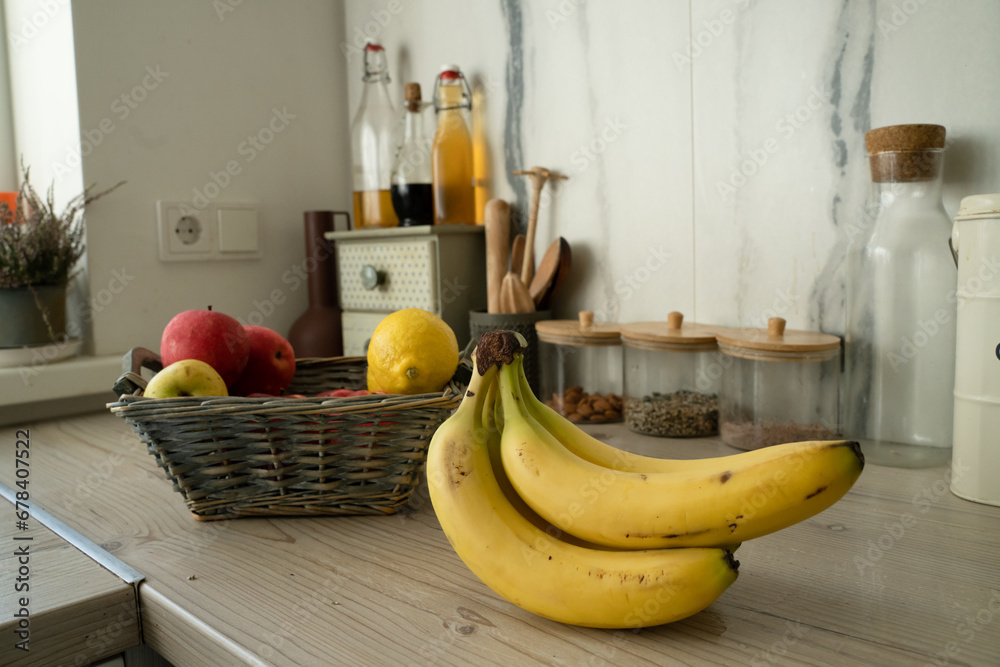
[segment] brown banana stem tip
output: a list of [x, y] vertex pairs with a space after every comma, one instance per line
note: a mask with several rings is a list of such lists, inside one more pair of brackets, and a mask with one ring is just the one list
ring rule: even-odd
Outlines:
[[484, 375], [487, 369], [493, 366], [499, 367], [513, 363], [514, 355], [525, 349], [525, 339], [514, 331], [504, 330], [486, 331], [481, 335], [476, 351], [476, 366], [480, 375]]

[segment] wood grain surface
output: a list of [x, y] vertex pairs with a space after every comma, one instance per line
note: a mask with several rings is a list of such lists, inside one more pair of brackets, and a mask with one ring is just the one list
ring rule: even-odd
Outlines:
[[[176, 665], [488, 664], [829, 665], [1000, 665], [1000, 509], [960, 500], [948, 491], [948, 469], [906, 470], [868, 466], [853, 490], [824, 513], [782, 531], [744, 544], [737, 553], [741, 578], [704, 612], [678, 623], [635, 631], [606, 631], [566, 626], [525, 613], [488, 590], [457, 558], [438, 525], [423, 486], [405, 513], [388, 517], [250, 518], [212, 522], [197, 522], [126, 424], [108, 413], [31, 425], [34, 498], [59, 518], [147, 576], [139, 590], [145, 641]], [[630, 434], [621, 424], [587, 428], [609, 443], [646, 454], [685, 459], [736, 453], [716, 439], [671, 440]], [[0, 482], [13, 482], [14, 429], [0, 430]]]
[[[84, 665], [119, 653], [140, 643], [138, 605], [134, 588], [33, 518], [28, 519], [28, 530], [17, 530], [14, 518], [14, 505], [0, 497], [0, 514], [5, 518], [0, 524], [0, 572], [3, 578], [0, 593], [0, 664], [6, 667], [44, 665]], [[20, 619], [14, 616], [21, 608], [20, 601], [24, 597], [28, 602], [28, 652], [19, 649], [14, 645], [21, 640], [14, 633]], [[23, 546], [27, 547], [27, 581], [20, 581], [21, 554], [14, 553]], [[7, 478], [13, 466], [3, 465], [5, 482], [10, 486], [14, 480]], [[16, 583], [29, 585], [27, 591], [15, 590]], [[14, 540], [28, 536], [31, 540]]]

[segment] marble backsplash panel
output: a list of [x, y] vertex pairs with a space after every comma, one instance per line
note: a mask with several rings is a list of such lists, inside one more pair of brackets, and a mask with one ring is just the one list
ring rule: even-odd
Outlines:
[[843, 332], [843, 259], [850, 227], [865, 199], [868, 181], [862, 137], [873, 126], [913, 122], [943, 123], [949, 130], [944, 205], [954, 215], [962, 195], [1000, 191], [1000, 130], [993, 110], [1000, 101], [1000, 42], [992, 38], [992, 27], [1000, 23], [1000, 3], [983, 0], [955, 3], [930, 0], [855, 0], [804, 4], [789, 0], [711, 0], [703, 2], [594, 0], [463, 2], [456, 0], [347, 0], [344, 53], [348, 70], [350, 109], [357, 108], [361, 67], [358, 48], [368, 34], [387, 47], [396, 100], [405, 81], [419, 81], [428, 97], [441, 64], [455, 62], [484, 92], [485, 128], [490, 141], [493, 193], [527, 212], [530, 196], [527, 180], [510, 172], [539, 164], [570, 176], [542, 201], [536, 253], [561, 234], [573, 245], [572, 283], [556, 306], [556, 316], [569, 317], [584, 307], [613, 322], [663, 319], [670, 310], [682, 310], [690, 320], [737, 326], [759, 326], [771, 313], [786, 317], [790, 327]]

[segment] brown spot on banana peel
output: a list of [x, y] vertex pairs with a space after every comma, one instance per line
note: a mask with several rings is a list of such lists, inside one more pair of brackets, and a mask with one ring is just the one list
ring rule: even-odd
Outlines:
[[729, 471], [725, 471], [720, 477], [720, 481], [723, 485], [724, 484], [729, 481], [733, 474]]
[[817, 489], [817, 490], [810, 494], [806, 496], [806, 500], [812, 499], [813, 498], [821, 493], [827, 489], [827, 486], [824, 486]]
[[658, 534], [625, 534], [625, 538], [646, 539], [650, 538], [663, 539], [674, 539], [682, 537], [694, 536], [710, 532], [708, 528], [694, 532], [675, 534], [668, 534], [664, 535]]

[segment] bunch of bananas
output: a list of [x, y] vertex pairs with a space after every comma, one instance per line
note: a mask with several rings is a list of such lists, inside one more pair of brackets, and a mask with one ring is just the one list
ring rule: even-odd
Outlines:
[[568, 624], [606, 628], [638, 628], [680, 620], [706, 608], [736, 580], [739, 564], [732, 555], [741, 542], [782, 529], [824, 510], [845, 494], [859, 477], [864, 463], [858, 443], [837, 441], [791, 443], [720, 458], [696, 460], [667, 460], [634, 455], [596, 440], [537, 399], [528, 386], [522, 367], [525, 340], [516, 332], [498, 331], [484, 333], [474, 354], [476, 369], [460, 408], [435, 432], [428, 451], [427, 476], [433, 508], [450, 543], [471, 571], [498, 594], [532, 613]]

